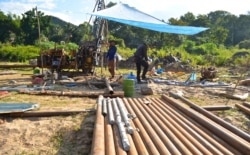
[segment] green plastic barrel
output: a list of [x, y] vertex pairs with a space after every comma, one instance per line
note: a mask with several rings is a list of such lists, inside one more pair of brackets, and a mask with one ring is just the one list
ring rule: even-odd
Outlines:
[[33, 71], [33, 74], [40, 74], [40, 69], [39, 68], [35, 68]]
[[133, 97], [134, 95], [135, 89], [134, 91], [135, 87], [134, 81], [135, 82], [133, 79], [124, 79], [123, 82], [123, 89], [125, 97]]

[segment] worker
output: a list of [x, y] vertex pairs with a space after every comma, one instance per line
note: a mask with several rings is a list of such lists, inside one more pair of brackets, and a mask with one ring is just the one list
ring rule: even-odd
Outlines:
[[108, 71], [110, 72], [111, 76], [110, 80], [112, 80], [115, 76], [115, 72], [116, 60], [116, 56], [117, 48], [115, 44], [115, 42], [116, 41], [112, 40], [108, 43], [110, 43], [108, 51], [106, 57], [108, 61]]
[[[149, 65], [148, 62], [148, 57], [147, 55], [148, 45], [145, 43], [141, 44], [137, 47], [136, 53], [135, 51], [134, 55], [134, 60], [136, 64], [137, 76], [137, 82], [140, 83], [141, 83], [141, 79], [144, 80], [146, 80], [146, 74], [148, 70]], [[141, 74], [141, 66], [143, 66], [143, 69], [142, 76], [140, 76]]]

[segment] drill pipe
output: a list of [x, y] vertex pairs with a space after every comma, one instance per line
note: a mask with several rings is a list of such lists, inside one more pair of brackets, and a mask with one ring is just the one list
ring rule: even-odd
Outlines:
[[227, 130], [218, 124], [212, 121], [206, 117], [200, 114], [191, 109], [188, 109], [180, 104], [169, 97], [165, 95], [163, 95], [162, 98], [170, 103], [179, 109], [183, 112], [190, 117], [194, 119], [201, 124], [212, 131], [219, 137], [226, 141], [229, 144], [244, 154], [248, 154], [250, 151], [250, 146], [249, 142], [246, 141], [238, 136]]
[[107, 102], [108, 116], [109, 120], [109, 124], [114, 124], [115, 122], [113, 110], [113, 108], [111, 100], [112, 99], [108, 99]]
[[[177, 139], [180, 139], [189, 149], [194, 154], [222, 154], [214, 147], [202, 137], [193, 130], [190, 128], [184, 128], [183, 124], [179, 124], [180, 120], [176, 117], [172, 115], [170, 111], [165, 108], [159, 107], [159, 103], [154, 100], [154, 104], [150, 105], [150, 109], [151, 108], [153, 113], [156, 113], [158, 118], [160, 118], [163, 123], [166, 124], [166, 128], [168, 129], [169, 128], [177, 137]], [[182, 154], [186, 154], [188, 153], [184, 153]]]
[[[137, 131], [134, 131], [132, 135], [131, 136], [137, 149], [139, 155], [149, 155], [149, 154], [139, 134]], [[127, 100], [125, 99], [123, 99], [125, 105], [128, 110], [131, 114], [134, 113], [131, 108], [128, 104], [129, 104]], [[132, 123], [134, 122], [130, 120], [131, 127], [134, 129], [136, 128], [134, 123]], [[135, 122], [139, 120], [135, 118], [134, 120]]]
[[[169, 111], [168, 113], [169, 117], [173, 118], [176, 117], [175, 121], [179, 124], [186, 130], [190, 132], [193, 130], [202, 136], [207, 140], [213, 145], [217, 147], [223, 154], [231, 155], [236, 154], [240, 154], [240, 153], [223, 141], [221, 139], [218, 143], [215, 139], [211, 138], [214, 137], [214, 134], [207, 130], [206, 129], [195, 122], [184, 116], [184, 114], [174, 107], [171, 107], [173, 106], [167, 104], [161, 100], [159, 99], [151, 99], [157, 104], [153, 104], [158, 110], [161, 109], [165, 109], [165, 111]], [[228, 151], [232, 149], [232, 152]], [[214, 153], [216, 154], [215, 151]], [[211, 151], [213, 151], [212, 149]], [[218, 141], [218, 138], [217, 139]]]
[[127, 127], [130, 126], [128, 117], [128, 113], [125, 107], [124, 108], [124, 104], [120, 98], [116, 98], [116, 102], [120, 111], [122, 118], [124, 122]]
[[114, 139], [112, 131], [112, 126], [110, 125], [107, 117], [103, 118], [105, 119], [105, 146], [106, 150], [105, 148], [106, 153], [104, 154], [109, 155], [116, 155], [115, 148]]
[[183, 102], [187, 104], [194, 109], [200, 113], [201, 113], [212, 120], [219, 124], [230, 131], [242, 138], [246, 140], [246, 141], [250, 141], [250, 135], [246, 133], [241, 130], [240, 130], [234, 126], [215, 115], [214, 115], [198, 106], [184, 97], [183, 97], [172, 92], [168, 92], [172, 95], [178, 96]]
[[129, 141], [127, 135], [126, 136], [126, 131], [124, 126], [124, 122], [123, 124], [119, 109], [118, 108], [117, 104], [115, 99], [112, 99], [113, 106], [116, 120], [116, 124], [118, 127], [119, 132], [121, 139], [122, 145], [124, 150], [129, 151], [130, 147]]
[[[166, 134], [164, 133], [164, 129], [160, 128], [164, 126], [162, 122], [162, 121], [158, 120], [160, 119], [156, 117], [156, 114], [151, 111], [151, 109], [150, 104], [145, 106], [144, 101], [143, 101], [139, 99], [138, 101], [140, 102], [136, 103], [135, 101], [135, 103], [140, 111], [142, 112], [145, 117], [154, 129], [162, 141], [165, 145], [165, 146], [171, 153], [172, 154], [181, 154], [181, 153], [176, 147]], [[194, 153], [196, 153], [197, 154], [202, 154], [198, 151]], [[149, 102], [151, 103], [153, 102]], [[185, 150], [187, 150], [186, 148]]]
[[122, 145], [121, 138], [119, 134], [119, 132], [118, 128], [116, 124], [115, 124], [113, 125], [112, 126], [113, 130], [114, 140], [115, 145], [116, 155], [127, 155], [126, 151], [124, 150]]
[[160, 153], [161, 154], [166, 155], [171, 154], [169, 150], [167, 149], [165, 145], [157, 134], [154, 130], [151, 125], [140, 111], [136, 106], [138, 101], [134, 100], [133, 100], [130, 98], [128, 99], [131, 106], [136, 113], [138, 117], [142, 123], [143, 127], [146, 129], [147, 129], [148, 134], [156, 146], [158, 150]]
[[127, 134], [128, 140], [129, 140], [130, 148], [128, 152], [128, 155], [142, 155], [137, 153], [139, 152], [137, 152], [135, 144], [130, 134]]
[[171, 124], [170, 122], [173, 122], [172, 118], [169, 118], [165, 112], [165, 111], [163, 112], [160, 108], [156, 110], [156, 108], [152, 106], [158, 103], [153, 103], [144, 108], [152, 117], [155, 121], [176, 146], [182, 154], [202, 154], [186, 137], [181, 134], [181, 132], [172, 125]]
[[103, 99], [102, 102], [102, 115], [105, 117], [107, 114], [107, 100], [109, 99]]
[[105, 155], [105, 151], [104, 138], [105, 140], [104, 131], [104, 118], [101, 113], [102, 107], [102, 103], [103, 97], [101, 94], [98, 98], [97, 103], [96, 120], [95, 126], [94, 129], [93, 139], [91, 151], [91, 155]]

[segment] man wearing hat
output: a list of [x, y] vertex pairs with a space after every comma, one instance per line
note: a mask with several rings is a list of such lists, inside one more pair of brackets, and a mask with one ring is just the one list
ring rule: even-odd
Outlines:
[[116, 57], [117, 47], [115, 46], [115, 42], [116, 41], [112, 40], [108, 43], [110, 43], [108, 52], [107, 53], [106, 57], [108, 61], [108, 69], [111, 75], [111, 78], [109, 79], [113, 79], [115, 75], [115, 71]]

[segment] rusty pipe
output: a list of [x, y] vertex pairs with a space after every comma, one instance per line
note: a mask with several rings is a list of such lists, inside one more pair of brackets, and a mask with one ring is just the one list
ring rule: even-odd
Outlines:
[[[183, 144], [180, 140], [181, 138], [181, 140], [187, 142], [184, 144], [188, 144], [192, 149], [191, 150], [193, 154], [202, 154], [201, 152], [190, 143], [190, 141], [183, 136], [181, 136], [181, 130], [180, 132], [176, 129], [170, 124], [173, 122], [170, 118], [167, 123], [166, 120], [168, 118], [161, 118], [164, 117], [160, 115], [159, 111], [156, 111], [152, 105], [156, 103], [149, 102], [152, 104], [147, 105], [143, 104], [143, 101], [139, 99], [140, 103], [141, 103], [140, 106], [144, 106], [139, 110], [145, 109], [145, 113], [147, 113], [151, 116], [147, 118], [150, 122], [151, 117], [154, 120], [151, 120], [155, 122], [158, 124], [153, 125], [152, 123], [152, 126], [159, 126], [159, 129], [155, 128], [160, 137], [165, 143], [165, 144], [170, 150], [172, 154], [180, 154], [181, 151], [181, 154], [191, 154], [191, 153]], [[175, 144], [174, 149], [178, 149], [177, 153], [173, 151], [175, 151], [176, 150], [171, 150], [172, 144], [173, 143]], [[167, 139], [169, 139], [169, 137], [172, 143], [169, 146]], [[161, 130], [165, 133], [162, 134], [160, 134], [158, 133], [162, 133], [158, 131]], [[176, 130], [175, 134], [172, 133]], [[169, 123], [170, 121], [171, 123]], [[179, 137], [176, 137], [177, 136]]]
[[115, 145], [116, 155], [127, 155], [126, 151], [124, 150], [121, 142], [121, 137], [120, 137], [118, 128], [116, 124], [112, 125], [112, 126], [114, 138], [114, 141]]
[[[154, 104], [150, 105], [153, 112], [156, 113], [159, 118], [161, 118], [161, 121], [165, 123], [167, 126], [167, 128], [171, 129], [174, 133], [174, 135], [178, 136], [177, 138], [181, 140], [190, 150], [194, 154], [218, 154], [216, 155], [223, 154], [213, 146], [196, 132], [188, 126], [187, 126], [180, 121], [180, 119], [174, 115], [173, 115], [171, 111], [165, 108], [160, 106], [161, 103], [157, 102], [157, 101], [152, 99], [152, 102], [153, 100]], [[186, 154], [188, 153], [184, 153], [182, 154]]]
[[97, 100], [97, 104], [96, 119], [95, 127], [94, 128], [93, 139], [91, 151], [91, 155], [105, 155], [105, 151], [104, 138], [105, 140], [104, 131], [104, 117], [102, 115], [102, 111], [101, 113], [102, 107], [102, 103], [103, 97], [104, 96], [100, 95]]
[[161, 154], [162, 154], [166, 155], [171, 154], [169, 150], [167, 149], [165, 145], [157, 134], [156, 132], [151, 125], [144, 116], [146, 116], [142, 113], [141, 112], [137, 106], [138, 102], [139, 101], [133, 100], [131, 99], [133, 98], [130, 98], [128, 99], [131, 106], [136, 113], [138, 118], [139, 118], [142, 123], [143, 127], [147, 129], [147, 132], [150, 137], [154, 143], [160, 153]]
[[105, 154], [108, 155], [116, 155], [115, 148], [114, 139], [112, 130], [112, 126], [109, 123], [108, 117], [103, 118], [105, 119], [105, 149], [106, 147], [105, 152], [106, 150]]
[[[131, 124], [134, 129], [137, 127], [139, 130], [140, 131], [135, 131], [133, 135], [132, 136], [133, 140], [135, 141], [135, 145], [137, 149], [139, 154], [142, 155], [149, 155], [149, 153], [154, 155], [158, 155], [160, 154], [157, 149], [152, 140], [147, 133], [145, 129], [142, 125], [139, 119], [136, 116], [131, 123]], [[124, 103], [130, 114], [135, 114], [134, 110], [131, 107], [127, 99], [125, 98], [123, 98]]]
[[170, 117], [174, 117], [175, 116], [179, 118], [175, 121], [180, 124], [187, 130], [189, 130], [186, 128], [191, 128], [195, 130], [195, 131], [206, 139], [217, 148], [224, 154], [231, 155], [236, 154], [240, 154], [240, 153], [223, 141], [217, 138], [218, 142], [215, 139], [211, 138], [215, 135], [202, 126], [191, 120], [190, 119], [190, 118], [183, 116], [179, 110], [172, 106], [167, 104], [161, 100], [159, 99], [154, 99], [158, 102], [155, 103], [161, 103], [156, 105], [155, 106], [160, 109], [164, 109], [164, 108], [170, 111], [168, 114]]
[[236, 135], [229, 131], [225, 129], [224, 131], [223, 128], [217, 124], [213, 122], [204, 116], [203, 115], [199, 115], [190, 109], [188, 109], [180, 104], [169, 97], [165, 95], [162, 95], [162, 98], [170, 103], [179, 109], [184, 113], [190, 117], [194, 119], [201, 124], [215, 133], [216, 135], [224, 140], [232, 146], [244, 154], [248, 154], [250, 151], [250, 143], [242, 139]]
[[250, 135], [246, 133], [241, 130], [240, 130], [234, 126], [215, 115], [214, 115], [198, 106], [184, 97], [183, 97], [172, 92], [169, 92], [170, 95], [179, 96], [177, 97], [183, 101], [183, 102], [187, 104], [191, 107], [197, 111], [201, 113], [207, 117], [211, 119], [225, 128], [234, 133], [240, 137], [246, 140], [246, 141], [250, 141]]

